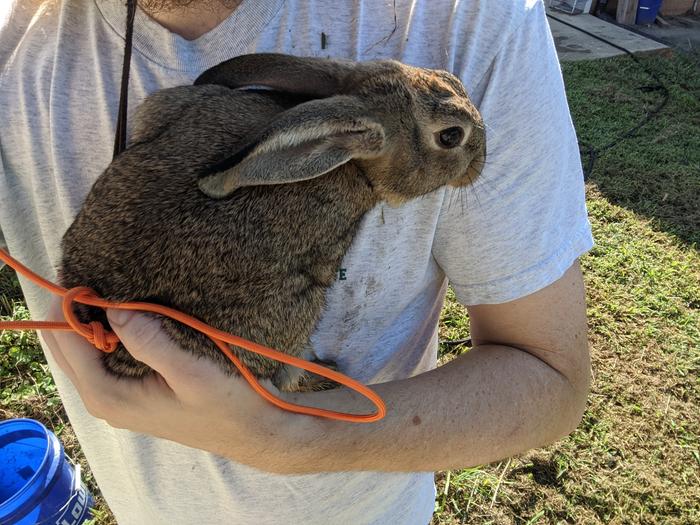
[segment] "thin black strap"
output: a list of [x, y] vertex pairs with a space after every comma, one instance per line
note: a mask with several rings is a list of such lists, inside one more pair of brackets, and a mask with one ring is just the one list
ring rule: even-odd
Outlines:
[[126, 147], [126, 133], [129, 77], [132, 48], [133, 32], [134, 21], [136, 10], [137, 0], [127, 0], [127, 7], [126, 30], [120, 94], [120, 98], [115, 136], [114, 149], [113, 158], [120, 154]]

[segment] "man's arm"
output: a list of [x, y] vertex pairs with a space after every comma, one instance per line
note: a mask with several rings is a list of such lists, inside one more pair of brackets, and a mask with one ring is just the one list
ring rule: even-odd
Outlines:
[[[302, 453], [295, 453], [281, 470], [285, 472], [301, 472], [311, 470], [364, 470], [405, 471], [438, 470], [473, 466], [492, 462], [554, 441], [572, 432], [579, 423], [586, 404], [590, 371], [584, 291], [580, 268], [577, 262], [561, 279], [543, 290], [506, 304], [469, 307], [474, 348], [446, 365], [413, 378], [378, 385], [376, 389], [387, 403], [388, 415], [383, 421], [369, 425], [352, 425], [322, 420], [313, 425], [298, 419], [296, 433]], [[345, 391], [296, 395], [296, 402], [324, 399], [324, 405], [356, 410], [363, 403]]]
[[[137, 315], [125, 324], [110, 314], [110, 321], [129, 351], [161, 374], [142, 381], [118, 380], [104, 372], [98, 351], [73, 335], [55, 332], [44, 337], [55, 358], [76, 386], [91, 413], [118, 427], [151, 434], [218, 454], [263, 470], [281, 473], [363, 470], [390, 471], [428, 471], [484, 464], [549, 443], [571, 432], [578, 425], [585, 406], [589, 382], [589, 371], [584, 292], [580, 269], [576, 263], [560, 280], [538, 292], [506, 304], [470, 307], [475, 348], [444, 366], [412, 378], [374, 386], [389, 408], [387, 417], [378, 423], [362, 424], [331, 421], [284, 412], [263, 401], [242, 380], [226, 376], [211, 363], [194, 358], [171, 343], [156, 321]], [[285, 396], [297, 402], [341, 410], [362, 412], [368, 410], [367, 402], [343, 388], [338, 390]]]

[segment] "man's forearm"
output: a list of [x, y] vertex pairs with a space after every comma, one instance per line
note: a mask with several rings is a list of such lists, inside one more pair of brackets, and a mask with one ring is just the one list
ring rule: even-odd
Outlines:
[[[571, 432], [579, 422], [584, 409], [588, 386], [588, 379], [573, 382], [538, 358], [524, 351], [506, 346], [484, 345], [475, 348], [445, 366], [409, 379], [376, 385], [375, 389], [387, 403], [388, 415], [381, 421], [369, 424], [346, 423], [285, 414], [282, 420], [281, 441], [272, 446], [264, 468], [281, 473], [303, 473], [327, 471], [369, 470], [384, 471], [429, 471], [472, 466], [492, 462], [551, 442]], [[333, 391], [287, 395], [295, 402], [346, 411], [362, 412], [370, 409], [368, 402], [345, 389]]]

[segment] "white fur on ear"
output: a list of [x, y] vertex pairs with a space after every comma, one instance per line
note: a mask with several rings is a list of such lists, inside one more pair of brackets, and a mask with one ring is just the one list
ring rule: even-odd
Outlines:
[[[377, 124], [358, 121], [350, 124], [330, 121], [316, 123], [312, 128], [307, 126], [289, 129], [278, 133], [263, 142], [250, 153], [249, 158], [259, 155], [296, 147], [319, 140], [330, 140], [350, 135], [354, 133], [361, 134], [374, 131], [379, 132], [383, 138], [384, 134], [381, 126]], [[381, 144], [376, 144], [376, 152], [380, 151], [383, 144], [383, 140]]]
[[229, 195], [237, 189], [236, 178], [230, 172], [218, 173], [201, 178], [198, 182], [198, 186], [203, 193], [208, 196], [215, 199], [220, 199]]
[[279, 91], [274, 88], [266, 85], [249, 84], [251, 85], [248, 85], [234, 88], [234, 91], [254, 91], [252, 90], [259, 91]]
[[199, 189], [209, 197], [218, 199], [226, 197], [240, 187], [294, 183], [319, 177], [354, 159], [375, 157], [382, 153], [385, 143], [385, 134], [382, 126], [374, 122], [363, 123], [358, 121], [350, 124], [326, 122], [317, 126], [303, 127], [278, 132], [257, 146], [239, 163], [230, 168], [202, 178], [198, 183]]

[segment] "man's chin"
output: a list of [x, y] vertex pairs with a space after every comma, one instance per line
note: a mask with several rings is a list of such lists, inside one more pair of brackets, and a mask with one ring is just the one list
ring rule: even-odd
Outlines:
[[211, 8], [226, 7], [232, 8], [237, 6], [242, 0], [138, 0], [138, 3], [141, 8], [150, 13], [180, 10], [191, 8], [200, 8], [209, 7]]

